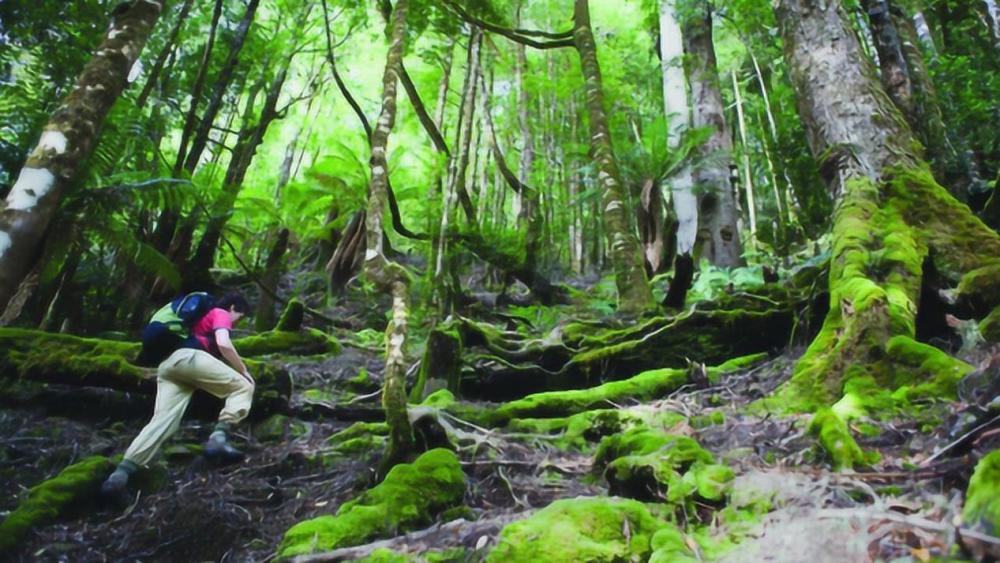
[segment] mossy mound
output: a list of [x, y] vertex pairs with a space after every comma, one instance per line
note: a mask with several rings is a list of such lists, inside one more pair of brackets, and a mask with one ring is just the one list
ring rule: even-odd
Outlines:
[[645, 501], [666, 501], [672, 503], [681, 503], [694, 496], [706, 502], [718, 502], [723, 501], [734, 477], [733, 471], [726, 466], [714, 464], [714, 456], [700, 446], [696, 440], [685, 436], [677, 436], [646, 428], [635, 428], [621, 434], [609, 436], [602, 440], [595, 456], [595, 468], [605, 467], [604, 475], [613, 494]]
[[544, 561], [551, 563], [588, 561], [595, 562], [646, 561], [653, 553], [656, 534], [661, 530], [677, 530], [673, 525], [654, 517], [647, 506], [634, 500], [615, 498], [575, 498], [558, 500], [526, 519], [509, 524], [503, 529], [496, 547], [488, 554], [486, 561], [490, 563], [512, 563]]
[[371, 423], [365, 422], [358, 422], [329, 437], [327, 442], [332, 448], [334, 453], [340, 455], [348, 455], [381, 452], [384, 448], [389, 432], [388, 424], [382, 422]]
[[67, 467], [55, 477], [41, 483], [29, 490], [27, 498], [0, 525], [0, 554], [13, 549], [23, 537], [32, 527], [48, 523], [64, 515], [68, 510], [88, 504], [88, 500], [95, 498], [100, 484], [115, 467], [114, 461], [102, 456], [94, 456]]
[[341, 346], [335, 338], [317, 329], [308, 328], [300, 331], [290, 331], [274, 330], [234, 340], [234, 345], [241, 355], [253, 357], [274, 354], [305, 355], [327, 354], [331, 355], [340, 354]]
[[963, 514], [963, 518], [966, 524], [994, 536], [1000, 531], [1000, 450], [994, 450], [978, 462], [969, 484]]
[[387, 475], [382, 483], [341, 506], [335, 515], [327, 515], [298, 523], [287, 531], [278, 551], [280, 557], [284, 558], [361, 544], [381, 537], [385, 537], [431, 523], [436, 515], [461, 503], [465, 493], [465, 478], [456, 455], [447, 449], [435, 449], [422, 454], [414, 463], [397, 465]]

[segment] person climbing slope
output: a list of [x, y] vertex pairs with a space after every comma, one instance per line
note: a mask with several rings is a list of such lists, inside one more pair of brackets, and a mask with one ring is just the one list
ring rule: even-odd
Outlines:
[[235, 293], [220, 298], [209, 311], [193, 324], [190, 337], [175, 351], [159, 364], [157, 370], [157, 389], [153, 417], [133, 441], [125, 453], [122, 461], [102, 486], [102, 494], [108, 497], [121, 497], [126, 491], [130, 476], [152, 459], [166, 439], [175, 433], [194, 390], [200, 389], [225, 400], [216, 425], [205, 446], [205, 456], [210, 459], [230, 462], [242, 460], [243, 453], [228, 443], [227, 434], [232, 426], [243, 420], [249, 413], [256, 384], [230, 339], [231, 327], [248, 313], [249, 305], [245, 298]]

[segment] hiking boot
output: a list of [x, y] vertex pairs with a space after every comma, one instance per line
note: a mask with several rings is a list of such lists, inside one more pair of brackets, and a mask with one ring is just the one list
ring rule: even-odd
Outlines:
[[119, 465], [103, 483], [100, 492], [102, 498], [117, 506], [127, 506], [131, 496], [128, 487], [128, 483], [130, 476], [139, 468], [133, 463], [124, 459]]
[[205, 444], [205, 457], [210, 460], [225, 463], [232, 463], [242, 461], [244, 457], [244, 453], [240, 450], [234, 447], [227, 441], [226, 434], [222, 431], [216, 430]]

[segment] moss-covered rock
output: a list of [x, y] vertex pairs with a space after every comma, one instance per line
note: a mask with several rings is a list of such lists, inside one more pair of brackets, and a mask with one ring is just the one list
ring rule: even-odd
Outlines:
[[301, 522], [287, 531], [278, 551], [279, 556], [283, 558], [361, 544], [382, 537], [388, 536], [431, 523], [437, 514], [461, 503], [465, 492], [465, 478], [455, 453], [444, 449], [435, 449], [422, 454], [414, 463], [397, 465], [391, 469], [382, 483], [341, 506], [335, 515], [328, 515]]
[[558, 500], [526, 519], [509, 524], [503, 529], [496, 547], [488, 554], [486, 561], [492, 563], [532, 563], [540, 561], [551, 563], [590, 561], [597, 562], [646, 561], [654, 551], [652, 539], [660, 530], [673, 528], [673, 525], [656, 518], [644, 504], [633, 500], [614, 498], [575, 498]]
[[606, 467], [604, 474], [612, 494], [647, 501], [663, 500], [673, 503], [684, 503], [687, 499], [696, 497], [704, 501], [718, 502], [724, 499], [734, 475], [731, 469], [714, 463], [714, 456], [689, 437], [672, 435], [661, 431], [639, 427], [623, 433], [606, 437], [602, 440], [595, 456], [595, 468]]
[[115, 467], [114, 461], [102, 456], [95, 456], [83, 460], [66, 468], [56, 476], [30, 489], [27, 497], [0, 525], [0, 554], [7, 552], [14, 548], [32, 527], [43, 525], [65, 515], [68, 510], [82, 506], [95, 499], [101, 483]]
[[994, 536], [1000, 531], [1000, 450], [994, 450], [978, 462], [969, 484], [963, 514], [963, 519], [966, 524]]
[[288, 331], [276, 330], [236, 339], [234, 345], [241, 355], [252, 357], [273, 354], [306, 355], [326, 354], [333, 355], [338, 354], [341, 350], [341, 346], [335, 338], [317, 329], [309, 328], [298, 331]]

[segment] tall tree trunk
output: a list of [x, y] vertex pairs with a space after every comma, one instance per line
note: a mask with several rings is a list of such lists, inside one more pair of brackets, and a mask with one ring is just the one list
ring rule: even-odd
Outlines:
[[383, 243], [384, 230], [383, 219], [388, 197], [387, 150], [389, 136], [395, 123], [397, 88], [405, 45], [408, 0], [397, 0], [390, 19], [390, 42], [383, 79], [382, 108], [371, 138], [371, 179], [366, 217], [367, 249], [365, 256], [365, 273], [377, 286], [392, 295], [392, 318], [386, 330], [386, 358], [382, 403], [390, 430], [387, 451], [379, 474], [384, 475], [392, 466], [405, 460], [414, 452], [415, 446], [412, 430], [408, 419], [405, 374], [406, 370], [405, 351], [409, 302], [409, 275], [401, 266], [390, 261], [385, 254]]
[[177, 38], [183, 26], [186, 21], [194, 0], [185, 0], [178, 13], [177, 17], [164, 45], [153, 64], [144, 87], [137, 98], [136, 105], [140, 109], [144, 107], [146, 101], [159, 80], [160, 75], [168, 59], [175, 50]]
[[287, 76], [291, 60], [290, 58], [273, 79], [266, 94], [264, 103], [259, 116], [249, 127], [244, 126], [237, 141], [223, 184], [223, 192], [213, 207], [206, 229], [189, 264], [193, 279], [200, 281], [209, 281], [208, 272], [214, 261], [214, 257], [219, 245], [223, 231], [231, 215], [248, 170], [253, 161], [257, 148], [261, 143], [271, 123], [278, 118], [277, 104]]
[[457, 156], [451, 178], [452, 190], [456, 195], [465, 213], [468, 223], [474, 228], [477, 224], [477, 219], [474, 207], [468, 192], [466, 181], [475, 120], [476, 94], [478, 90], [477, 83], [477, 77], [479, 72], [483, 34], [479, 29], [474, 27], [471, 34], [465, 91], [463, 97], [463, 107], [464, 125], [461, 129], [458, 141]]
[[98, 141], [100, 128], [112, 106], [126, 86], [129, 72], [142, 50], [161, 12], [162, 1], [146, 0], [135, 3], [113, 18], [105, 38], [83, 70], [74, 87], [53, 114], [0, 209], [0, 309], [4, 308], [38, 257], [41, 243], [66, 191], [79, 174]]
[[574, 41], [580, 57], [584, 76], [591, 135], [591, 151], [598, 168], [598, 176], [602, 191], [604, 227], [616, 280], [619, 312], [633, 314], [654, 308], [653, 295], [645, 273], [638, 241], [630, 225], [623, 193], [624, 189], [614, 152], [605, 108], [601, 75], [590, 17], [588, 0], [575, 0], [574, 19]]
[[959, 303], [966, 303], [980, 318], [1000, 301], [1000, 238], [935, 182], [922, 158], [914, 150], [913, 134], [879, 84], [873, 67], [864, 55], [841, 0], [782, 0], [777, 11], [792, 80], [798, 94], [799, 113], [806, 127], [808, 141], [835, 200], [830, 281], [831, 305], [822, 329], [798, 364], [784, 398], [795, 402], [784, 405], [808, 409], [837, 400], [845, 391], [876, 385], [890, 389], [911, 384], [909, 397], [947, 392], [970, 367], [951, 359], [935, 348], [916, 342], [916, 320], [926, 264], [930, 261], [944, 282], [955, 287]]
[[[678, 149], [691, 125], [688, 101], [688, 91], [683, 63], [684, 50], [681, 30], [677, 13], [677, 0], [661, 0], [659, 21], [660, 31], [660, 54], [662, 70], [664, 109], [668, 125], [668, 145], [674, 150]], [[694, 192], [694, 182], [690, 168], [685, 165], [667, 185], [669, 189], [678, 224], [676, 256], [691, 256], [694, 250], [698, 231], [698, 199]]]
[[726, 123], [713, 42], [711, 8], [707, 1], [700, 4], [698, 12], [684, 19], [683, 32], [685, 51], [688, 55], [688, 76], [693, 104], [692, 125], [696, 128], [709, 127], [711, 135], [701, 149], [707, 161], [693, 173], [694, 183], [701, 187], [698, 215], [702, 257], [719, 267], [733, 267], [743, 265], [741, 240], [737, 223], [738, 215], [732, 186], [729, 181], [729, 170], [732, 160], [733, 143]]
[[[516, 43], [515, 86], [518, 97], [517, 107], [518, 113], [518, 123], [521, 140], [521, 153], [518, 172], [518, 179], [521, 184], [526, 184], [530, 182], [530, 176], [534, 165], [535, 153], [534, 141], [530, 126], [529, 116], [530, 100], [524, 81], [524, 76], [528, 71], [525, 44]], [[538, 208], [537, 194], [527, 194], [517, 193], [513, 201], [518, 222], [522, 224], [529, 224], [533, 213], [537, 214], [538, 210], [531, 207]], [[518, 4], [516, 23], [520, 25], [520, 12], [523, 4]], [[531, 197], [527, 202], [525, 197]]]
[[[174, 175], [179, 176], [184, 167], [184, 163], [188, 150], [191, 135], [193, 134], [197, 119], [197, 110], [201, 100], [213, 52], [219, 24], [222, 15], [224, 0], [216, 0], [213, 11], [208, 37], [204, 48], [196, 77], [192, 88], [190, 106], [185, 118], [174, 168]], [[169, 243], [169, 235], [163, 246]], [[174, 234], [172, 228], [170, 234]]]
[[756, 248], [757, 240], [757, 226], [756, 209], [752, 171], [750, 161], [747, 127], [744, 113], [742, 95], [736, 70], [732, 69], [731, 76], [735, 96], [739, 130], [741, 139], [744, 176], [744, 185], [747, 204], [751, 248]]
[[193, 138], [190, 149], [184, 159], [184, 169], [192, 175], [199, 162], [208, 141], [212, 126], [218, 113], [222, 106], [224, 95], [233, 77], [239, 61], [239, 57], [245, 43], [255, 16], [260, 0], [250, 0], [244, 15], [235, 32], [226, 61], [214, 81], [215, 86], [210, 99]]
[[283, 272], [284, 256], [288, 249], [290, 232], [286, 227], [279, 231], [266, 261], [260, 282], [268, 291], [262, 291], [259, 298], [254, 321], [255, 329], [260, 332], [273, 329], [277, 320], [275, 308], [275, 301], [272, 295], [277, 293], [279, 283]]

